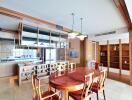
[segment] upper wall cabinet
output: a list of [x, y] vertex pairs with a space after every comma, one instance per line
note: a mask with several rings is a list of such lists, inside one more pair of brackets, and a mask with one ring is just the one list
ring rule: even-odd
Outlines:
[[21, 35], [21, 45], [27, 45], [31, 46], [32, 45], [37, 46], [38, 38], [38, 28], [36, 27], [34, 27], [26, 25], [23, 24]]
[[44, 30], [44, 29], [33, 26], [29, 26], [29, 25], [22, 24], [21, 27], [20, 43], [21, 45], [34, 46], [43, 47], [58, 48], [63, 48], [67, 47], [67, 44], [68, 34], [61, 33], [48, 30]]

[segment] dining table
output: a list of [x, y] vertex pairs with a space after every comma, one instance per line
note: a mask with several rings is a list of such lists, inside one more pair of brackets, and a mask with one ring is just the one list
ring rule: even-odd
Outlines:
[[50, 86], [56, 89], [60, 90], [64, 92], [64, 100], [69, 100], [68, 93], [73, 91], [77, 91], [83, 89], [85, 79], [84, 77], [90, 73], [94, 73], [93, 75], [93, 79], [97, 79], [99, 76], [100, 75], [100, 71], [92, 68], [86, 67], [77, 67], [79, 68], [65, 70], [63, 71], [52, 73], [49, 77], [49, 82]]

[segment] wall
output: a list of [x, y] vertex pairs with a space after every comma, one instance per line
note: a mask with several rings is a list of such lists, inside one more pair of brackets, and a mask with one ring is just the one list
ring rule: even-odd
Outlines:
[[97, 53], [96, 55], [97, 51], [96, 45], [97, 47], [96, 42], [94, 42], [90, 40], [87, 38], [85, 40], [85, 65], [86, 65], [88, 61], [93, 60], [99, 59], [97, 57]]
[[105, 44], [103, 45], [107, 44], [107, 40], [109, 40], [109, 43], [112, 44], [118, 44], [119, 43], [119, 39], [123, 40], [122, 41], [122, 43], [129, 43], [129, 36], [128, 32], [124, 33], [119, 33], [107, 35], [97, 36], [95, 38], [95, 36], [88, 38], [91, 40], [99, 42], [100, 46], [101, 45]]
[[0, 38], [11, 39], [12, 39], [16, 38], [17, 40], [18, 34], [13, 33], [5, 32], [0, 31]]
[[[69, 60], [71, 62], [78, 63], [79, 65], [80, 61], [80, 40], [77, 38], [73, 38], [75, 39], [69, 39], [69, 49], [67, 51], [67, 60]], [[71, 50], [72, 51], [74, 51], [78, 53], [78, 57], [76, 58], [72, 58], [70, 55]]]
[[0, 40], [0, 58], [4, 58], [13, 56], [14, 44], [13, 39], [12, 41], [10, 40]]
[[4, 58], [8, 57], [13, 56], [14, 44], [14, 38], [16, 38], [16, 34], [13, 33], [3, 32], [0, 31], [0, 58]]
[[65, 48], [58, 48], [56, 51], [57, 60], [61, 60], [64, 61], [65, 59]]
[[[87, 66], [87, 62], [90, 60], [94, 60], [98, 59], [97, 56], [98, 58], [97, 52], [96, 52], [98, 48], [95, 47], [97, 47], [97, 43], [90, 40], [87, 39], [89, 38], [86, 38], [82, 41], [77, 38], [73, 38], [75, 39], [71, 39], [69, 40], [70, 46], [68, 47], [70, 47], [67, 51], [67, 60], [70, 60], [68, 61], [76, 63], [83, 67], [86, 66]], [[73, 51], [77, 51], [78, 53], [78, 58], [71, 58], [70, 56], [70, 52]]]
[[85, 53], [86, 49], [85, 44], [85, 39], [82, 41], [80, 41], [80, 66], [85, 67], [85, 57], [86, 59], [85, 55], [86, 57]]

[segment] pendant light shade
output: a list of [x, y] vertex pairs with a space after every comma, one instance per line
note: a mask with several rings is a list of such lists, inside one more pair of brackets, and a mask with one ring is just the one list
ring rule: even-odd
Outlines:
[[70, 14], [72, 15], [72, 29], [68, 36], [70, 37], [68, 38], [75, 38], [76, 37], [80, 39], [80, 40], [84, 40], [84, 39], [86, 36], [82, 34], [82, 24], [83, 18], [80, 18], [80, 23], [81, 21], [80, 25], [81, 24], [80, 32], [78, 32], [74, 31], [74, 20], [75, 14], [74, 13]]

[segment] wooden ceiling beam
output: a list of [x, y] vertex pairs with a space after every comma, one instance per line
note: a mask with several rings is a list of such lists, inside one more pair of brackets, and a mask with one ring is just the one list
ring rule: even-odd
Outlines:
[[128, 11], [126, 4], [124, 0], [113, 0], [116, 6], [119, 10], [122, 16], [125, 21], [125, 22], [127, 25], [128, 29], [132, 29], [132, 24]]
[[[2, 7], [0, 7], [0, 14], [6, 15], [12, 17], [14, 17], [18, 19], [25, 20], [34, 21], [32, 22], [38, 23], [45, 24], [51, 27], [51, 28], [55, 28], [56, 30], [56, 26], [57, 24], [47, 21], [34, 17], [29, 15], [25, 14], [12, 10]], [[69, 28], [63, 27], [63, 30], [61, 31], [70, 32], [71, 30]]]

